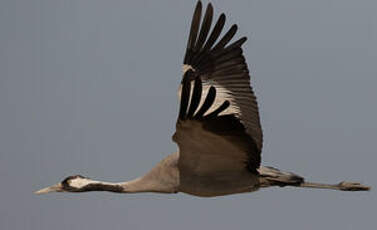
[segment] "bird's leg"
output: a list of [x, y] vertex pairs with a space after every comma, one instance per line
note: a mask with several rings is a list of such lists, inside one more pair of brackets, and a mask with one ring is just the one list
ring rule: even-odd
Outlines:
[[292, 186], [309, 188], [328, 189], [345, 191], [366, 191], [370, 190], [370, 187], [363, 185], [357, 182], [348, 182], [344, 181], [337, 184], [326, 184], [320, 183], [304, 182], [300, 184], [296, 185], [294, 185]]
[[357, 182], [348, 182], [344, 181], [337, 184], [330, 184], [320, 183], [306, 182], [303, 177], [296, 174], [290, 172], [286, 172], [272, 167], [265, 166], [261, 166], [258, 170], [260, 177], [260, 187], [281, 186], [281, 187], [288, 186], [308, 188], [327, 189], [346, 191], [365, 191], [370, 190], [370, 187], [361, 184]]

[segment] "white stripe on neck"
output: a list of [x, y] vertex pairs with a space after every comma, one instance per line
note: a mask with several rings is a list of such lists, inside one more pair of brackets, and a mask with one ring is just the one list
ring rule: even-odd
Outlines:
[[102, 181], [93, 180], [86, 178], [76, 178], [71, 180], [70, 179], [69, 185], [76, 188], [81, 188], [86, 186], [90, 184], [95, 184], [112, 185], [118, 185], [115, 183], [106, 182]]
[[76, 179], [71, 179], [69, 183], [69, 185], [76, 188], [80, 188], [85, 186], [94, 182], [95, 181], [85, 178], [74, 178]]

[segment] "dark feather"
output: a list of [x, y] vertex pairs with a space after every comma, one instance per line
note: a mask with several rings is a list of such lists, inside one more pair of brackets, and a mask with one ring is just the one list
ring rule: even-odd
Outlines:
[[233, 25], [229, 30], [219, 42], [213, 49], [213, 50], [217, 50], [225, 47], [228, 42], [232, 39], [236, 32], [238, 28], [237, 29], [237, 25]]
[[198, 111], [194, 117], [194, 119], [201, 119], [203, 116], [208, 110], [212, 105], [214, 102], [216, 95], [216, 89], [213, 87], [212, 86], [209, 90], [204, 102], [202, 106], [199, 111]]
[[188, 43], [187, 46], [186, 54], [185, 58], [184, 63], [188, 63], [190, 60], [188, 59], [192, 56], [190, 55], [194, 50], [194, 49], [197, 37], [198, 30], [200, 23], [202, 7], [202, 5], [200, 1], [199, 0], [196, 6], [192, 20], [191, 26]]
[[198, 40], [195, 46], [195, 51], [200, 51], [208, 35], [211, 25], [213, 14], [213, 8], [211, 4], [209, 3], [206, 10], [205, 16], [203, 20], [202, 26], [200, 32]]
[[205, 45], [204, 49], [207, 50], [211, 48], [218, 38], [225, 24], [225, 22], [226, 18], [224, 14], [221, 14], [208, 40]]
[[220, 106], [215, 110], [209, 114], [204, 117], [204, 119], [213, 119], [217, 117], [220, 113], [224, 111], [229, 107], [230, 103], [229, 101], [224, 101], [222, 105]]
[[207, 121], [203, 124], [203, 128], [209, 131], [225, 137], [229, 141], [233, 143], [237, 143], [238, 147], [248, 153], [248, 162], [245, 162], [249, 171], [255, 174], [259, 174], [256, 169], [259, 168], [260, 162], [261, 162], [260, 151], [257, 147], [255, 142], [250, 136], [246, 134], [244, 125], [240, 121], [238, 118], [233, 115], [223, 115]]
[[188, 77], [184, 77], [182, 83], [181, 100], [180, 106], [179, 119], [184, 120], [186, 119], [186, 113], [188, 105], [190, 93], [191, 86], [190, 81]]

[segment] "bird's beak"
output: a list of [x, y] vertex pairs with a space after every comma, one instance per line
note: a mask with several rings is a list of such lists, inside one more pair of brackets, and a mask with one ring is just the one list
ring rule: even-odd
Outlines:
[[44, 188], [40, 190], [34, 192], [34, 193], [39, 195], [40, 194], [44, 194], [54, 192], [62, 192], [63, 190], [62, 191], [62, 187], [61, 183], [57, 183], [59, 184], [56, 184], [52, 186]]

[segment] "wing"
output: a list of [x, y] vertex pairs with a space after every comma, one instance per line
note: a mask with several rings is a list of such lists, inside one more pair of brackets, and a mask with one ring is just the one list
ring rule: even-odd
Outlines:
[[[247, 134], [245, 127], [234, 114], [219, 115], [231, 107], [230, 101], [226, 100], [219, 106], [215, 105], [215, 100], [217, 96], [217, 91], [215, 87], [211, 86], [207, 93], [203, 91], [203, 85], [199, 76], [192, 82], [189, 77], [193, 74], [193, 70], [188, 70], [185, 75], [182, 82], [182, 89], [179, 116], [176, 126], [176, 132], [172, 139], [178, 144], [180, 152], [179, 162], [179, 166], [186, 171], [199, 175], [210, 175], [223, 172], [228, 173], [242, 171], [248, 168], [251, 172], [256, 173], [260, 163], [260, 152], [251, 136]], [[203, 92], [205, 93], [203, 103], [200, 105], [199, 101], [202, 97]]]
[[180, 151], [180, 165], [197, 173], [204, 173], [218, 171], [244, 170], [246, 165], [250, 171], [255, 172], [260, 165], [262, 144], [263, 139], [256, 99], [250, 85], [250, 76], [241, 47], [246, 40], [244, 37], [228, 45], [238, 29], [234, 24], [215, 46], [225, 23], [225, 15], [222, 13], [209, 35], [213, 14], [213, 7], [209, 3], [199, 32], [199, 27], [201, 19], [202, 6], [200, 0], [196, 7], [192, 21], [183, 68], [184, 74], [179, 90], [180, 104], [180, 110], [175, 134], [172, 139], [178, 144]]

